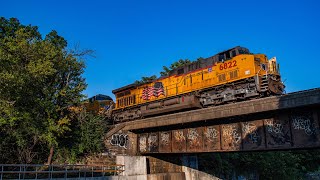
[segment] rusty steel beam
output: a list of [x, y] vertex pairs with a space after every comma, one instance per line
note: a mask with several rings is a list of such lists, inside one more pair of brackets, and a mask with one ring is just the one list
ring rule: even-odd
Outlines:
[[189, 123], [203, 121], [210, 121], [223, 118], [238, 116], [243, 115], [254, 114], [272, 111], [277, 111], [287, 109], [297, 108], [302, 107], [306, 107], [320, 104], [320, 88], [292, 93], [280, 96], [276, 96], [264, 98], [224, 105], [183, 112], [156, 117], [152, 117], [140, 120], [125, 122], [124, 125], [123, 130], [134, 130], [157, 127], [168, 126], [172, 125]]

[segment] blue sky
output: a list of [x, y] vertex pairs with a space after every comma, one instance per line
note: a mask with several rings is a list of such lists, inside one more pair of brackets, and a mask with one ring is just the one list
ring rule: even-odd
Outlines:
[[84, 75], [88, 84], [88, 89], [84, 92], [90, 97], [98, 93], [112, 96], [112, 90], [139, 80], [142, 76], [159, 75], [163, 65], [169, 66], [175, 60], [187, 58], [193, 60], [199, 57], [209, 57], [223, 50], [239, 45], [249, 48], [254, 53], [265, 53], [269, 58], [276, 56], [281, 66], [281, 73], [288, 92], [320, 87], [320, 45], [320, 4], [318, 0], [284, 1], [277, 0], [259, 1], [255, 0], [201, 1], [168, 1], [164, 0], [158, 1], [122, 1], [99, 1], [95, 0], [87, 1], [64, 1], [60, 0], [42, 1], [6, 1], [2, 0], [0, 8], [0, 15], [7, 18], [14, 17], [18, 18], [22, 24], [31, 24], [39, 27], [40, 32], [44, 35], [53, 30], [57, 30], [60, 35], [67, 39], [70, 49], [79, 43], [81, 48], [95, 50], [95, 58], [88, 58], [86, 71]]

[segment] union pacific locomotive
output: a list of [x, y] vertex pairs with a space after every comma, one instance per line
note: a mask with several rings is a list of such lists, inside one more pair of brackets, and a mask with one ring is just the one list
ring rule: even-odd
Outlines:
[[110, 115], [114, 106], [114, 104], [113, 100], [110, 96], [99, 94], [90, 98], [85, 102], [83, 103], [84, 107], [85, 105], [86, 111], [91, 112], [95, 114], [101, 114]]
[[153, 81], [142, 84], [131, 84], [111, 91], [116, 95], [116, 104], [112, 111], [112, 117], [115, 122], [125, 121], [172, 112], [196, 108], [201, 108], [250, 99], [282, 94], [285, 87], [281, 79], [278, 65], [275, 58], [268, 60], [266, 55], [262, 54], [251, 54], [247, 48], [238, 46], [233, 48], [219, 53], [211, 57], [190, 63], [172, 70], [167, 76], [163, 76]]

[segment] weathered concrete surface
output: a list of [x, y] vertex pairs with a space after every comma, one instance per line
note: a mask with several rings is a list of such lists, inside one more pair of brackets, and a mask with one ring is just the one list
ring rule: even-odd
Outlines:
[[117, 163], [125, 164], [125, 171], [118, 176], [114, 176], [106, 177], [106, 179], [111, 180], [196, 180], [200, 179], [211, 180], [217, 180], [218, 178], [206, 173], [202, 172], [198, 170], [198, 163], [197, 156], [174, 156], [176, 157], [169, 156], [163, 159], [159, 159], [154, 157], [138, 156], [117, 156]]
[[158, 157], [147, 156], [147, 168], [148, 174], [152, 174], [167, 173], [180, 173], [184, 171], [182, 171], [182, 167], [181, 158], [178, 156], [172, 156], [162, 157], [162, 159], [156, 158]]
[[198, 159], [197, 155], [172, 155], [174, 154], [167, 155], [165, 154], [159, 155], [160, 154], [152, 156], [147, 156], [147, 159], [148, 173], [153, 174], [157, 174], [157, 175], [165, 172], [168, 173], [183, 173], [185, 177], [186, 180], [199, 180], [197, 179], [203, 180], [201, 179], [208, 180], [217, 180], [218, 178], [214, 176], [198, 170]]
[[185, 173], [160, 173], [158, 174], [148, 174], [147, 176], [147, 180], [187, 180], [185, 176]]
[[211, 120], [249, 114], [257, 113], [280, 110], [292, 108], [304, 107], [313, 105], [320, 104], [320, 88], [310, 90], [298, 92], [280, 96], [270, 97], [248, 101], [241, 102], [213, 107], [172, 114], [156, 117], [147, 118], [142, 120], [137, 120], [124, 123], [126, 127], [123, 127], [123, 130], [131, 130], [148, 128], [188, 123], [200, 121]]
[[106, 179], [104, 180], [148, 180], [147, 175], [133, 175], [131, 176], [112, 176], [106, 177]]
[[[66, 180], [64, 179], [71, 180], [186, 180], [185, 175], [185, 173], [160, 173], [158, 174], [139, 175], [125, 176], [114, 176], [96, 177], [90, 177], [72, 178], [53, 178], [50, 180]], [[46, 180], [44, 179], [37, 179], [40, 180]], [[27, 178], [26, 180], [28, 180]]]
[[185, 175], [184, 173], [160, 173], [158, 174], [151, 174], [145, 175], [127, 176], [113, 176], [107, 177], [104, 179], [102, 180], [186, 180]]
[[125, 171], [120, 174], [120, 175], [125, 176], [131, 176], [142, 175], [146, 175], [147, 173], [147, 169], [146, 164], [147, 164], [145, 156], [117, 156], [116, 159], [116, 164], [123, 164], [125, 167]]
[[124, 128], [125, 124], [117, 124], [113, 126], [110, 131], [107, 132], [105, 136], [107, 137], [105, 138], [108, 138], [114, 134], [119, 131], [123, 128]]
[[214, 176], [198, 170], [196, 169], [195, 169], [185, 166], [182, 167], [184, 173], [185, 173], [186, 180], [220, 180], [220, 178]]
[[116, 132], [104, 140], [104, 143], [108, 151], [109, 156], [124, 155], [137, 155], [137, 134], [127, 131], [119, 130], [121, 131]]

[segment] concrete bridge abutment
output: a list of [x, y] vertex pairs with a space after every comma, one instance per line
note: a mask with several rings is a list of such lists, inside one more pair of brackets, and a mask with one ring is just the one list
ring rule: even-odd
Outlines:
[[120, 174], [119, 178], [123, 179], [134, 180], [200, 180], [216, 180], [220, 179], [214, 176], [198, 170], [198, 159], [197, 155], [175, 155], [171, 156], [161, 156], [157, 157], [149, 156], [116, 156], [116, 163], [125, 165], [125, 171]]

